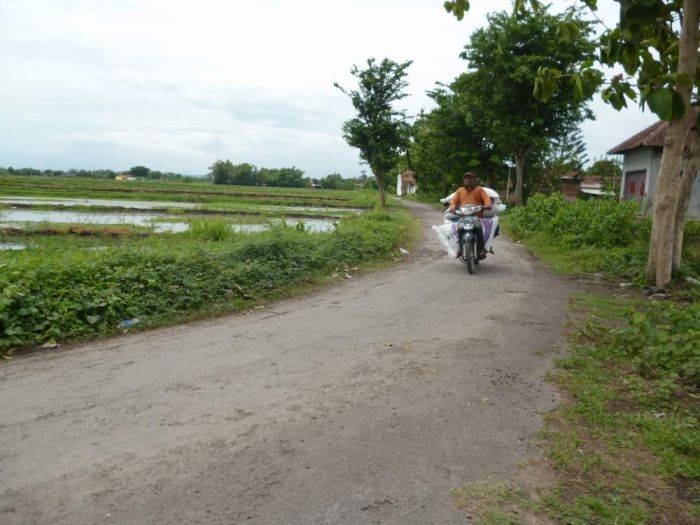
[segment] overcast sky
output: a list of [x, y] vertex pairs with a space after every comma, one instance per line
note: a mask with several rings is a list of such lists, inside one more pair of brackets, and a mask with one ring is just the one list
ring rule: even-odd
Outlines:
[[[0, 166], [123, 170], [140, 163], [159, 170], [202, 175], [216, 158], [268, 167], [297, 166], [316, 178], [337, 170], [345, 176], [357, 176], [361, 169], [357, 153], [342, 141], [340, 124], [353, 114], [348, 99], [332, 86], [334, 81], [351, 85], [350, 66], [371, 56], [414, 61], [409, 73], [410, 95], [403, 104], [412, 114], [431, 105], [425, 94], [437, 81], [449, 82], [467, 66], [458, 56], [472, 31], [485, 24], [487, 12], [510, 8], [510, 0], [472, 0], [472, 9], [461, 23], [444, 12], [440, 0], [0, 0], [0, 157]], [[597, 100], [592, 105], [598, 119], [582, 126], [591, 158], [599, 155], [656, 119], [635, 107], [619, 113]], [[617, 20], [617, 5], [611, 0], [600, 0], [600, 16], [611, 24]], [[565, 0], [554, 0], [555, 9], [571, 4]]]

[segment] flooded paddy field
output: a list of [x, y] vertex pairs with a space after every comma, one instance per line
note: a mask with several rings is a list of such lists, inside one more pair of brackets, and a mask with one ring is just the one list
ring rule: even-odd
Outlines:
[[127, 201], [135, 200], [147, 202], [152, 201], [161, 202], [204, 203], [315, 207], [320, 208], [361, 208], [366, 209], [374, 206], [376, 200], [372, 191], [340, 191], [320, 190], [309, 188], [280, 188], [248, 186], [217, 185], [207, 181], [197, 182], [143, 181], [123, 181], [57, 177], [4, 176], [0, 178], [0, 197], [25, 199], [31, 197], [49, 199], [57, 198], [79, 200], [93, 199]]
[[[0, 228], [11, 229], [23, 229], [32, 224], [125, 225], [148, 228], [157, 233], [181, 233], [190, 230], [190, 222], [186, 216], [177, 216], [155, 213], [86, 212], [70, 210], [42, 210], [20, 209], [6, 209], [0, 211]], [[335, 228], [335, 221], [319, 219], [284, 218], [272, 219], [262, 222], [256, 217], [250, 217], [248, 222], [242, 217], [237, 217], [236, 221], [228, 221], [232, 230], [236, 232], [249, 232], [262, 231], [283, 223], [293, 227], [302, 225], [306, 231], [320, 233], [330, 231]], [[198, 221], [207, 221], [206, 217], [199, 216]], [[212, 220], [218, 219], [211, 216]]]

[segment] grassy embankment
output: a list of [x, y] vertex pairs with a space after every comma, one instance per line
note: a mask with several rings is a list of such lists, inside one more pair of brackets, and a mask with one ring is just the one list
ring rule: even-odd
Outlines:
[[348, 268], [363, 267], [394, 258], [398, 247], [409, 244], [416, 228], [410, 217], [403, 211], [383, 212], [377, 211], [344, 220], [332, 233], [315, 234], [288, 227], [278, 227], [264, 233], [233, 234], [227, 221], [200, 221], [187, 233], [121, 237], [35, 236], [31, 250], [0, 252], [0, 350], [115, 334], [119, 321], [139, 317], [141, 326], [162, 324], [235, 311], [260, 300], [291, 292], [297, 287], [321, 282], [333, 273], [344, 275]]
[[[511, 484], [487, 484], [469, 485], [453, 490], [454, 503], [470, 512], [482, 524], [519, 524], [551, 520], [556, 523], [635, 525], [645, 523], [691, 524], [699, 522], [700, 430], [698, 423], [700, 367], [700, 307], [697, 290], [682, 290], [672, 294], [675, 300], [658, 301], [641, 296], [636, 290], [610, 289], [608, 293], [580, 293], [573, 297], [569, 355], [558, 362], [550, 377], [564, 395], [564, 403], [546, 416], [541, 438], [546, 462], [555, 474], [555, 485], [545, 487]], [[514, 211], [506, 220], [509, 232], [562, 273], [601, 271], [611, 278], [640, 282], [646, 238], [638, 234], [649, 230], [629, 206], [615, 202], [597, 201], [563, 204], [557, 196], [532, 198], [528, 206]], [[692, 225], [686, 255], [686, 273], [698, 271], [696, 225]]]
[[[235, 233], [231, 231], [232, 217], [188, 217], [190, 232], [177, 234], [155, 234], [153, 229], [124, 225], [116, 226], [36, 224], [27, 230], [6, 230], [0, 234], [0, 242], [21, 242], [29, 247], [24, 251], [0, 251], [0, 353], [48, 343], [82, 340], [116, 333], [121, 320], [139, 318], [139, 327], [167, 324], [235, 311], [266, 299], [288, 294], [327, 281], [335, 275], [344, 279], [346, 271], [365, 268], [397, 258], [397, 247], [410, 245], [417, 229], [413, 218], [399, 208], [386, 211], [372, 211], [344, 218], [333, 232], [320, 234], [282, 226], [255, 233]], [[343, 207], [371, 203], [363, 192], [301, 191], [299, 205], [315, 204], [343, 192]], [[269, 195], [297, 195], [298, 189], [281, 190], [257, 189], [259, 204], [269, 204]], [[158, 182], [140, 185], [156, 191], [164, 183], [168, 192], [198, 185]], [[225, 187], [220, 190], [225, 194], [248, 193], [249, 188]], [[116, 184], [109, 181], [78, 181], [81, 186], [97, 183]], [[162, 193], [150, 196], [149, 200], [161, 200]], [[85, 198], [85, 194], [66, 195], [62, 195]], [[207, 189], [220, 189], [208, 184]]]

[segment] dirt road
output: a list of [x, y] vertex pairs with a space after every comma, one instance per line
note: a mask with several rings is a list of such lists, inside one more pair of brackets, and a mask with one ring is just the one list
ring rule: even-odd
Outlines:
[[441, 220], [438, 211], [412, 203], [426, 230], [421, 246], [400, 266], [359, 277], [304, 297], [278, 302], [254, 313], [116, 338], [53, 354], [43, 353], [13, 360], [0, 368], [0, 523], [253, 523], [257, 524], [368, 523], [444, 524], [465, 522], [464, 514], [452, 505], [448, 490], [469, 481], [509, 477], [529, 451], [528, 438], [541, 427], [541, 413], [554, 405], [556, 395], [544, 381], [549, 351], [557, 344], [570, 285], [554, 277], [520, 247], [501, 238], [476, 278], [441, 252], [428, 226]]

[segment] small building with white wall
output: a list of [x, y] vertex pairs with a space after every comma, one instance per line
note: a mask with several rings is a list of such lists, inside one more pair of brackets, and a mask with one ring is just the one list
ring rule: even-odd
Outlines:
[[417, 186], [414, 172], [410, 170], [406, 170], [398, 175], [397, 182], [397, 195], [399, 196], [415, 194], [417, 189]]
[[[623, 155], [623, 172], [620, 190], [620, 200], [639, 200], [643, 205], [645, 212], [651, 212], [654, 200], [654, 194], [661, 163], [665, 135], [668, 128], [668, 122], [659, 121], [621, 143], [607, 153]], [[700, 177], [696, 176], [692, 188], [687, 214], [688, 218], [700, 219]]]

